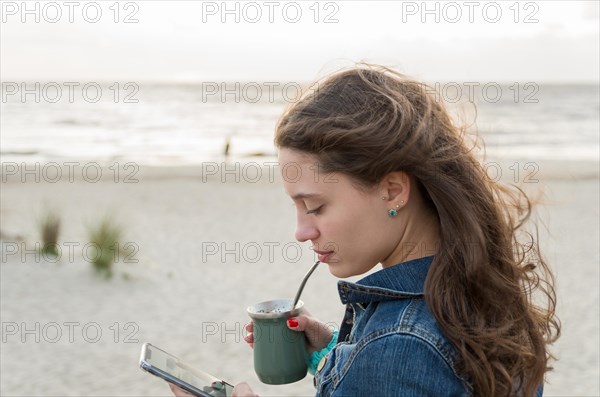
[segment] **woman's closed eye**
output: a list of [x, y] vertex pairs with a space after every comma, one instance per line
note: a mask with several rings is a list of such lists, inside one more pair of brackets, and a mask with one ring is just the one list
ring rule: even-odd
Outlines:
[[311, 210], [307, 210], [306, 214], [319, 214], [323, 206], [322, 204], [321, 206], [320, 206], [316, 208]]

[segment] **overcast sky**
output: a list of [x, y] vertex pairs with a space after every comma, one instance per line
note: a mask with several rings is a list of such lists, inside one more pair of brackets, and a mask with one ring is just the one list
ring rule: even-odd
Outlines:
[[[114, 1], [78, 2], [71, 9], [62, 2], [27, 2], [30, 13], [26, 13], [20, 1], [2, 1], [0, 72], [2, 81], [116, 81], [169, 81], [236, 80], [255, 81], [310, 80], [336, 68], [361, 60], [394, 66], [415, 77], [431, 81], [474, 81], [597, 82], [599, 78], [599, 20], [598, 1], [487, 2], [483, 1], [427, 2], [425, 11], [422, 1], [341, 1], [329, 2], [299, 1], [295, 3], [280, 1], [228, 2], [226, 14], [221, 2], [181, 1], [150, 1], [120, 2], [115, 8]], [[139, 22], [124, 23], [125, 18]]]

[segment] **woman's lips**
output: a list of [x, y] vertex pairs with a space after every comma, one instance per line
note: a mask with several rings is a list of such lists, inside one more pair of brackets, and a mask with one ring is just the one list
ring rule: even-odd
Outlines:
[[327, 263], [327, 260], [331, 257], [334, 252], [332, 251], [319, 251], [315, 250], [314, 252], [318, 254], [318, 259], [320, 262], [324, 262]]

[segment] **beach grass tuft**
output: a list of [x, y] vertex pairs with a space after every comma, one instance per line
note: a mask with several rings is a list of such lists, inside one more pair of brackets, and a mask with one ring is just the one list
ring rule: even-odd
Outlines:
[[61, 226], [61, 220], [57, 213], [52, 211], [47, 211], [46, 213], [39, 222], [40, 233], [42, 241], [42, 246], [40, 249], [43, 255], [53, 257], [58, 257], [58, 242]]
[[122, 233], [121, 228], [114, 223], [111, 219], [107, 217], [102, 220], [99, 224], [89, 229], [89, 241], [94, 247], [96, 251], [94, 255], [90, 255], [90, 260], [97, 275], [107, 279], [113, 278], [113, 266], [120, 253], [119, 244]]

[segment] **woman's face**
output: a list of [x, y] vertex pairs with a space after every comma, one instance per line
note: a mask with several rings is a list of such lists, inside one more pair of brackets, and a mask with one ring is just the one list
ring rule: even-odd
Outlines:
[[310, 241], [315, 252], [320, 253], [319, 259], [329, 265], [330, 272], [336, 277], [344, 278], [365, 273], [377, 264], [388, 259], [399, 243], [402, 229], [402, 219], [388, 217], [389, 202], [382, 200], [382, 193], [377, 189], [367, 193], [356, 188], [347, 176], [340, 174], [320, 175], [315, 157], [298, 151], [284, 148], [280, 150], [279, 159], [285, 190], [292, 199], [296, 207], [297, 219], [296, 239], [301, 242]]

